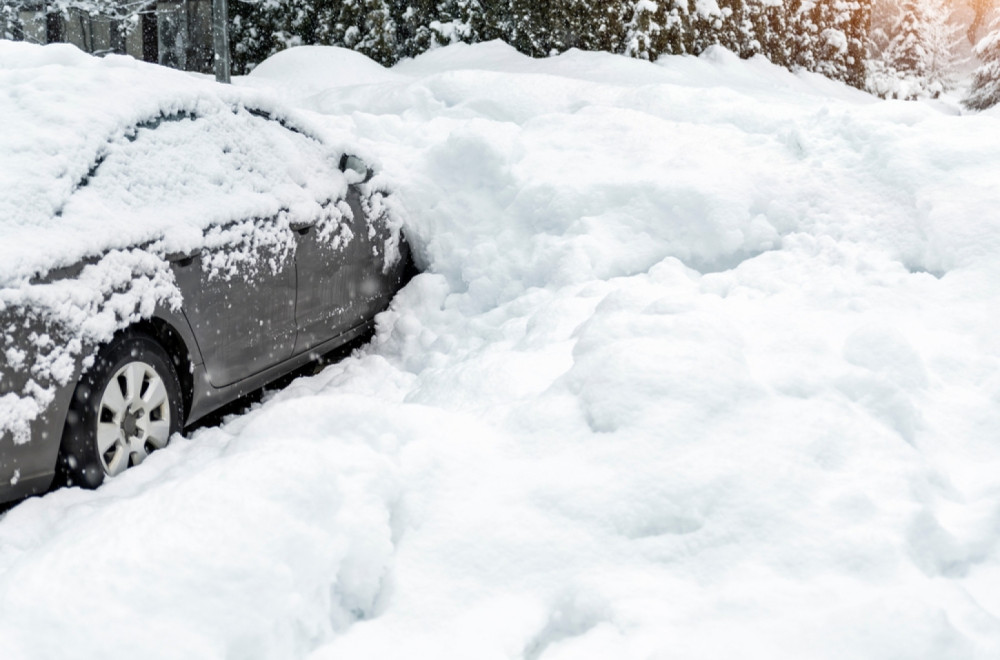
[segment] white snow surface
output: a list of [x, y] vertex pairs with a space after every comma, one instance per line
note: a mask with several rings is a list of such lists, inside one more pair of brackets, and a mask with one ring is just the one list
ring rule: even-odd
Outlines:
[[[760, 60], [741, 61], [725, 51], [647, 62], [580, 52], [534, 61], [493, 43], [442, 48], [360, 82], [373, 66], [347, 51], [298, 49], [279, 54], [237, 84], [285, 97], [332, 131], [355, 135], [391, 182], [424, 273], [414, 279], [379, 319], [376, 339], [353, 356], [266, 398], [248, 413], [181, 439], [95, 492], [66, 489], [21, 503], [0, 520], [0, 647], [4, 658], [496, 658], [986, 659], [1000, 657], [1000, 341], [996, 328], [1000, 296], [1000, 116], [960, 114], [946, 104], [878, 100], [811, 74], [791, 74]], [[98, 75], [81, 59], [80, 76]]]

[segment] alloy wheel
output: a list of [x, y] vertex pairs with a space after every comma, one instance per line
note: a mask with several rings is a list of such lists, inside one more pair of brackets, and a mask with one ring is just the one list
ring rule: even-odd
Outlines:
[[110, 476], [116, 476], [129, 467], [141, 463], [152, 451], [165, 447], [169, 440], [171, 427], [169, 395], [166, 386], [162, 378], [151, 365], [140, 361], [131, 361], [122, 366], [107, 383], [99, 404], [96, 436], [98, 455], [105, 473]]

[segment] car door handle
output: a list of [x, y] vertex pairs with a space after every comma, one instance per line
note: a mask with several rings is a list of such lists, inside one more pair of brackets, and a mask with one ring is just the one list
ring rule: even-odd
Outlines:
[[191, 251], [170, 253], [166, 255], [165, 260], [172, 264], [175, 264], [181, 267], [186, 267], [190, 265], [196, 257], [200, 256], [201, 252], [201, 248], [197, 248]]
[[308, 234], [310, 230], [315, 224], [315, 220], [306, 220], [304, 221], [294, 221], [289, 224], [291, 229], [301, 235]]

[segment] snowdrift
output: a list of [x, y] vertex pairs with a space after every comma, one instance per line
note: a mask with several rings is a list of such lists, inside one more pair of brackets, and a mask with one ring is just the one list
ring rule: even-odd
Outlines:
[[65, 490], [23, 503], [0, 520], [0, 637], [6, 658], [46, 658], [72, 648], [75, 658], [404, 658], [995, 658], [1000, 652], [1000, 370], [1000, 340], [994, 328], [1000, 296], [1000, 133], [995, 116], [961, 116], [946, 104], [882, 102], [813, 75], [794, 75], [758, 60], [740, 61], [724, 51], [647, 63], [581, 51], [535, 61], [495, 43], [443, 48], [382, 73], [345, 51], [287, 50], [238, 83], [300, 106], [329, 131], [352, 134], [377, 158], [408, 217], [406, 231], [425, 269], [380, 317], [375, 342], [350, 358], [272, 395], [248, 413], [182, 439], [96, 492]]

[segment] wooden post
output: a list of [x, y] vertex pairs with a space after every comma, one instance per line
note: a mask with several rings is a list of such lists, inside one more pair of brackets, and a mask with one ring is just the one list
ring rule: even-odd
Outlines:
[[217, 82], [230, 83], [230, 60], [228, 30], [228, 13], [227, 0], [212, 0], [214, 59], [214, 71]]

